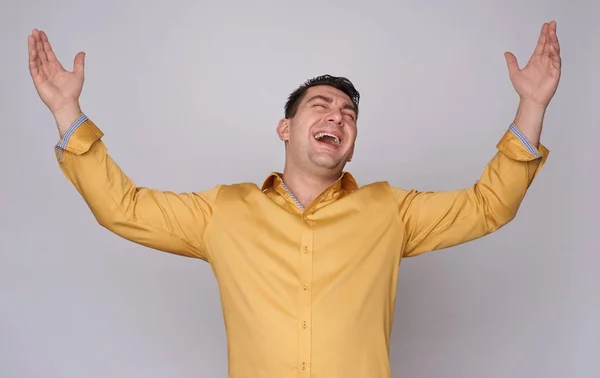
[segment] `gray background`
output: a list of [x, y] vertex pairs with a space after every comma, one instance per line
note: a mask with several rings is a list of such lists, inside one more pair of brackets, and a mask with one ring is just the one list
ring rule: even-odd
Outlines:
[[58, 137], [51, 115], [38, 98], [28, 74], [26, 37], [34, 27], [46, 30], [60, 60], [71, 70], [73, 57], [80, 49], [87, 52], [86, 81], [81, 101], [84, 111], [103, 129], [110, 154], [138, 185], [177, 191], [202, 190], [219, 183], [253, 181], [260, 184], [271, 170], [282, 170], [284, 149], [275, 132], [287, 94], [305, 79], [323, 73], [349, 76], [362, 94], [360, 133], [354, 161], [348, 167], [362, 184], [382, 179], [400, 187], [443, 190], [469, 186], [477, 179], [516, 112], [517, 97], [509, 81], [503, 51], [511, 50], [523, 66], [533, 51], [543, 21], [557, 19], [564, 64], [562, 82], [548, 112], [542, 140], [552, 152], [547, 165], [533, 185], [516, 220], [497, 233], [462, 246], [405, 260], [401, 268], [391, 354], [394, 377], [600, 377], [600, 289], [598, 233], [598, 157], [594, 151], [599, 136], [597, 116], [600, 59], [597, 24], [600, 6], [590, 1], [403, 1], [237, 2], [163, 1], [3, 1], [0, 22], [2, 43], [0, 109], [2, 115], [0, 251], [0, 378], [57, 377], [225, 377], [227, 373], [225, 335], [216, 282], [207, 263], [149, 250], [126, 241], [99, 227], [84, 203], [59, 170], [52, 151]]

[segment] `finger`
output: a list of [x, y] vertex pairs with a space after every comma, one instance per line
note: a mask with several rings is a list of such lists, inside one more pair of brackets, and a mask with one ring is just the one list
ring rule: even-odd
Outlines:
[[549, 37], [549, 41], [554, 47], [555, 45], [555, 49], [560, 55], [560, 44], [557, 35], [557, 26], [555, 21], [553, 21], [550, 26]]
[[547, 24], [546, 28], [545, 45], [544, 43], [543, 55], [545, 56], [549, 56], [550, 52], [551, 41], [550, 36], [551, 27], [551, 23], [545, 23]]
[[542, 55], [547, 56], [549, 56], [550, 52], [550, 42], [549, 44], [548, 42], [544, 44]]
[[34, 70], [35, 75], [40, 77], [46, 73], [43, 69], [43, 63], [42, 59], [40, 55], [39, 47], [38, 43], [40, 38], [39, 31], [40, 30], [34, 29], [31, 36], [30, 41], [31, 45], [31, 54], [30, 61], [33, 60]]
[[53, 51], [46, 34], [44, 31], [41, 31], [40, 34], [42, 42], [43, 47], [46, 55], [49, 62], [52, 62], [57, 61], [56, 55]]
[[554, 45], [550, 45], [550, 56], [553, 66], [558, 69], [561, 67], [562, 60], [559, 54]]
[[42, 64], [43, 64], [48, 61], [47, 56], [45, 52], [43, 47], [43, 43], [41, 35], [41, 31], [37, 30], [34, 30], [34, 35], [36, 42], [36, 48], [38, 56]]
[[549, 31], [549, 39], [548, 44], [549, 48], [549, 55], [551, 59], [560, 59], [560, 46], [557, 35], [556, 34], [556, 26], [554, 23], [554, 27], [551, 27]]
[[80, 52], [75, 56], [73, 66], [73, 71], [77, 76], [82, 77], [84, 76], [85, 58], [85, 54], [84, 52]]
[[544, 23], [541, 30], [538, 40], [538, 42], [534, 51], [534, 55], [542, 55], [544, 50], [544, 47], [546, 43], [546, 39], [547, 33], [548, 23]]
[[550, 32], [551, 31], [552, 31], [556, 32], [557, 26], [557, 22], [554, 20], [552, 20], [548, 22]]
[[28, 43], [29, 63], [29, 67], [30, 73], [32, 77], [36, 77], [39, 73], [38, 60], [37, 54], [35, 37], [33, 35], [29, 35], [28, 38]]
[[557, 25], [556, 21], [551, 21], [549, 25], [548, 38], [548, 44], [549, 56], [551, 60], [552, 64], [556, 69], [560, 69], [562, 64], [562, 60], [560, 56], [560, 46], [557, 35], [556, 31]]
[[51, 77], [51, 70], [45, 50], [44, 50], [42, 38], [40, 30], [34, 30], [34, 36], [36, 41], [35, 46], [37, 58], [38, 68], [41, 74], [45, 75], [47, 77]]
[[518, 62], [515, 56], [510, 52], [505, 52], [504, 56], [505, 56], [506, 61], [508, 70], [509, 70], [509, 74], [511, 75], [515, 73], [519, 70]]
[[31, 49], [38, 63], [41, 63], [40, 59], [37, 45], [39, 36], [39, 32], [36, 28], [32, 31], [31, 38]]

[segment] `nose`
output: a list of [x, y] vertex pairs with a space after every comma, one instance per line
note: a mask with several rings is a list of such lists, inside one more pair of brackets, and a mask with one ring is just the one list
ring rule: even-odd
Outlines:
[[343, 116], [340, 110], [336, 108], [333, 108], [329, 114], [328, 113], [327, 120], [329, 122], [334, 123], [337, 125], [341, 125], [343, 118]]

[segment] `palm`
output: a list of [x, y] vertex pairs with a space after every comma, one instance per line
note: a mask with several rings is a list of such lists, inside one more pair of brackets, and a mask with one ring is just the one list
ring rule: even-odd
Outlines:
[[515, 89], [522, 100], [526, 100], [544, 106], [548, 105], [555, 93], [560, 79], [561, 71], [561, 65], [560, 48], [556, 32], [556, 23], [554, 22], [544, 24], [538, 40], [538, 43], [533, 54], [525, 67], [521, 69], [518, 66], [517, 61], [513, 54], [508, 52], [505, 54], [509, 70], [510, 79]]
[[29, 53], [29, 63], [30, 73], [36, 89], [42, 100], [49, 108], [53, 112], [58, 112], [64, 107], [77, 102], [82, 90], [84, 79], [83, 71], [84, 59], [84, 53], [77, 54], [74, 61], [74, 68], [72, 72], [67, 71], [57, 59], [53, 51], [45, 33], [41, 31], [34, 30], [28, 41]]

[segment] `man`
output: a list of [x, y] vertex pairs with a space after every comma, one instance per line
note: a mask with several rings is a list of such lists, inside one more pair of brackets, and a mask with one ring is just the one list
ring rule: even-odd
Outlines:
[[283, 173], [271, 173], [260, 187], [250, 183], [217, 186], [203, 191], [178, 194], [137, 187], [109, 156], [99, 128], [80, 110], [79, 99], [84, 79], [84, 53], [75, 55], [73, 72], [66, 71], [57, 60], [45, 34], [35, 29], [29, 37], [29, 62], [32, 79], [41, 98], [54, 115], [61, 139], [55, 149], [60, 169], [83, 197], [99, 224], [126, 239], [154, 249], [209, 261], [218, 281], [226, 325], [230, 377], [312, 377], [343, 378], [390, 377], [389, 349], [398, 271], [402, 258], [461, 244], [496, 231], [514, 218], [527, 190], [545, 162], [549, 151], [539, 142], [545, 111], [559, 84], [561, 61], [555, 22], [544, 23], [537, 46], [527, 65], [521, 70], [513, 54], [505, 53], [510, 79], [521, 100], [515, 118], [498, 143], [497, 151], [475, 184], [463, 190], [428, 192], [391, 187], [386, 181], [359, 187], [344, 167], [354, 154], [360, 96], [349, 80], [325, 75], [311, 80], [291, 94], [276, 132], [285, 145], [286, 158]]

